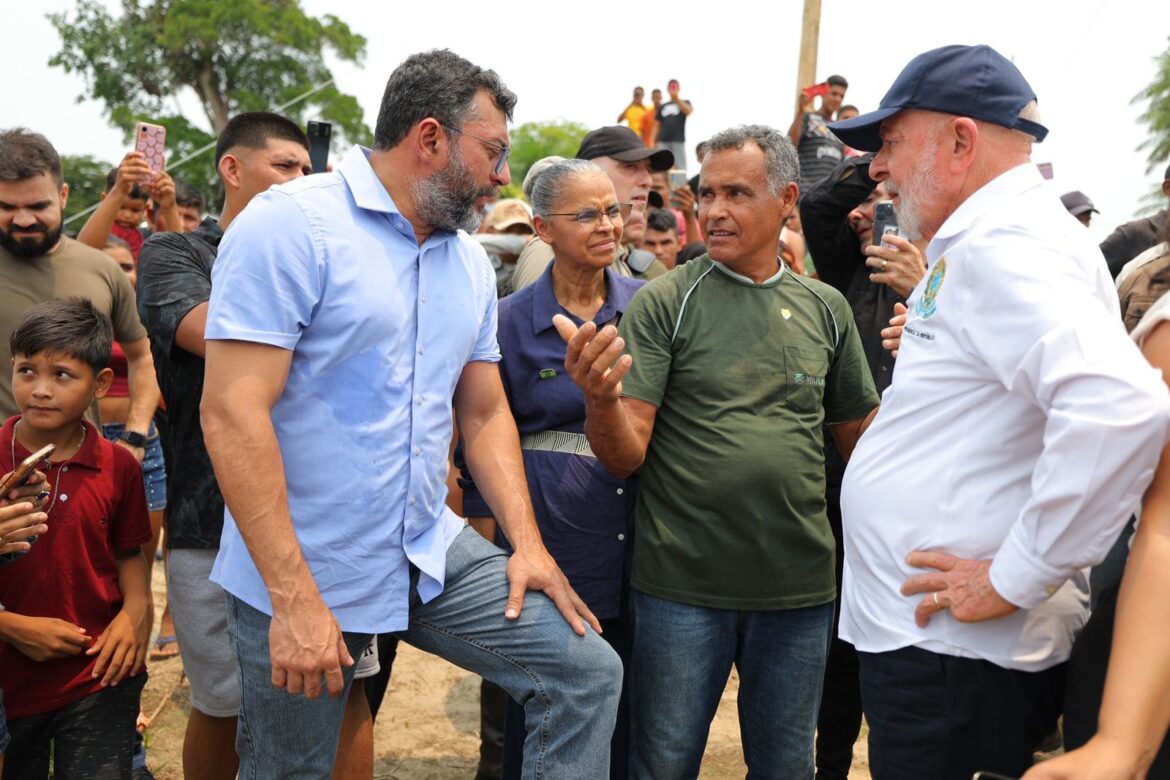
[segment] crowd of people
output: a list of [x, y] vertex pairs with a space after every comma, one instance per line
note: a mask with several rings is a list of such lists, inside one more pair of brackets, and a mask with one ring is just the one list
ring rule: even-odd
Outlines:
[[[374, 727], [401, 640], [482, 676], [480, 778], [695, 778], [729, 673], [736, 668], [742, 749], [750, 777], [846, 779], [864, 716], [874, 779], [965, 780], [980, 772], [1038, 780], [1170, 778], [1170, 454], [1170, 242], [1170, 210], [1119, 227], [1099, 249], [1084, 228], [1096, 208], [1081, 192], [1055, 194], [1030, 157], [1047, 133], [1034, 91], [1015, 65], [987, 46], [947, 46], [914, 57], [872, 112], [843, 104], [849, 83], [838, 74], [804, 91], [788, 132], [759, 123], [725, 129], [695, 147], [701, 171], [687, 177], [685, 122], [694, 109], [673, 80], [645, 106], [642, 86], [616, 121], [586, 133], [574, 158], [546, 157], [527, 170], [521, 199], [497, 199], [510, 180], [508, 127], [517, 98], [497, 74], [442, 49], [409, 56], [388, 78], [370, 148], [353, 147], [329, 173], [312, 174], [305, 131], [278, 113], [241, 112], [219, 134], [214, 157], [226, 197], [214, 218], [199, 193], [131, 151], [110, 174], [101, 203], [74, 240], [61, 232], [69, 178], [47, 137], [21, 127], [0, 132], [0, 324], [12, 371], [0, 383], [0, 471], [16, 480], [0, 501], [0, 775], [7, 778], [149, 778], [139, 705], [148, 661], [179, 655], [192, 692], [182, 759], [185, 778], [372, 778]], [[155, 643], [150, 576], [164, 527], [167, 594]], [[1063, 743], [1067, 755], [1033, 765], [1036, 751]]]

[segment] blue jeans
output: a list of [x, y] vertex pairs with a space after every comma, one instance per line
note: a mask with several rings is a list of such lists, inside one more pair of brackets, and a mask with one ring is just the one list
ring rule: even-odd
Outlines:
[[[462, 531], [447, 551], [446, 581], [441, 595], [424, 605], [411, 587], [409, 628], [400, 634], [403, 640], [496, 683], [525, 707], [527, 735], [524, 747], [523, 778], [608, 777], [610, 736], [613, 732], [623, 669], [617, 655], [601, 638], [588, 629], [585, 638], [575, 635], [550, 599], [539, 593], [528, 592], [520, 618], [509, 622], [503, 617], [508, 591], [506, 571], [509, 556], [468, 528]], [[312, 701], [272, 687], [268, 642], [269, 617], [229, 596], [229, 626], [234, 638], [241, 671], [242, 695], [237, 743], [241, 780], [260, 778], [330, 778], [333, 766], [344, 705], [352, 680], [353, 666], [345, 671], [345, 695], [335, 700], [325, 695]], [[354, 658], [372, 638], [370, 634], [344, 634]]]
[[740, 674], [738, 704], [743, 748], [749, 779], [799, 780], [813, 778], [813, 743], [833, 616], [833, 604], [789, 610], [743, 611], [708, 608], [668, 601], [635, 590], [632, 695], [631, 777], [640, 780], [671, 780], [697, 777], [711, 724], [734, 663]]

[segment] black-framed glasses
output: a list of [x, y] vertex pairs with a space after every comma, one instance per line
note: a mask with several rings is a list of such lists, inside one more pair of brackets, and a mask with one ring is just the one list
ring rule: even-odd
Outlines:
[[460, 128], [449, 126], [440, 122], [441, 126], [451, 131], [461, 133], [466, 135], [485, 144], [491, 148], [499, 150], [499, 155], [494, 170], [494, 175], [499, 176], [503, 170], [510, 155], [511, 147], [499, 144], [498, 142], [483, 138], [466, 131]]
[[616, 225], [619, 221], [624, 222], [628, 220], [633, 209], [634, 203], [617, 203], [603, 211], [593, 208], [582, 209], [576, 212], [556, 213], [551, 213], [547, 216], [563, 216], [572, 217], [581, 227], [593, 228], [597, 226], [604, 215], [611, 223]]

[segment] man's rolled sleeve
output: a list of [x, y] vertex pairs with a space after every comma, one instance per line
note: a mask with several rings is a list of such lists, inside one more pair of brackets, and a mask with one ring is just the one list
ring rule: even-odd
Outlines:
[[[973, 317], [967, 334], [971, 351], [980, 355], [995, 377], [1013, 394], [1038, 407], [1045, 415], [1043, 447], [1033, 469], [1030, 497], [993, 560], [990, 579], [998, 592], [1017, 607], [1028, 608], [1040, 604], [1077, 571], [1101, 561], [1151, 481], [1170, 424], [1170, 396], [1160, 378], [1126, 336], [1116, 316], [1062, 257], [1047, 256], [1043, 248], [1033, 246], [1027, 261], [1048, 266], [1048, 275], [1021, 272], [1009, 262], [972, 262], [968, 267], [977, 268], [969, 303], [984, 316]], [[985, 295], [994, 290], [995, 306], [979, 308]]]
[[291, 350], [295, 347], [304, 328], [310, 323], [321, 296], [322, 274], [321, 261], [310, 223], [292, 198], [275, 189], [254, 198], [226, 232], [212, 274], [213, 283], [205, 338], [209, 340], [238, 340], [265, 344]]

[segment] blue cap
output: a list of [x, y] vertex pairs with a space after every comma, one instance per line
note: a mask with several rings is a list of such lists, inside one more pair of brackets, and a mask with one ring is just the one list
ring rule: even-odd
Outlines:
[[835, 135], [848, 146], [865, 151], [878, 151], [882, 144], [879, 133], [881, 122], [906, 108], [934, 111], [973, 118], [1032, 135], [1038, 141], [1043, 141], [1049, 131], [1044, 126], [1018, 116], [1024, 107], [1037, 97], [1016, 66], [988, 45], [968, 46], [953, 45], [938, 48], [916, 56], [902, 71], [881, 101], [879, 109], [850, 119], [828, 124]]

